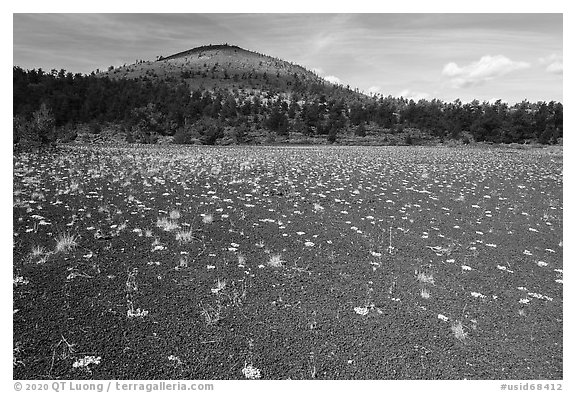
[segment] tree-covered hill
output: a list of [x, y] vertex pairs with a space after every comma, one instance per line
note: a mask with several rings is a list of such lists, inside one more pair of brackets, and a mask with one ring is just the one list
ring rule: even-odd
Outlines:
[[45, 144], [56, 140], [67, 141], [75, 139], [80, 129], [96, 135], [109, 129], [129, 142], [154, 143], [160, 138], [169, 137], [174, 143], [260, 143], [264, 134], [269, 141], [276, 137], [289, 142], [293, 136], [321, 139], [334, 142], [350, 137], [359, 142], [366, 136], [393, 143], [418, 143], [424, 140], [440, 142], [454, 139], [465, 143], [472, 140], [502, 143], [523, 142], [557, 143], [563, 134], [563, 105], [556, 102], [523, 102], [511, 105], [498, 100], [492, 103], [473, 101], [469, 103], [420, 100], [378, 96], [370, 97], [346, 86], [335, 85], [298, 65], [229, 45], [210, 45], [196, 48], [152, 61], [141, 61], [89, 75], [74, 74], [64, 71], [24, 70], [17, 66], [13, 68], [14, 107], [14, 144], [26, 143]]

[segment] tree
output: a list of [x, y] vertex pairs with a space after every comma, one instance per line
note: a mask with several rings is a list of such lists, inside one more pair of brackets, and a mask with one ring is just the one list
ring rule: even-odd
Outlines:
[[31, 124], [22, 116], [17, 115], [13, 117], [13, 143], [15, 150], [19, 150], [24, 148], [33, 145], [39, 146], [39, 142], [36, 138], [32, 130]]
[[176, 131], [174, 135], [173, 143], [178, 144], [190, 144], [191, 142], [191, 136], [188, 128], [184, 126], [183, 127], [179, 127]]
[[350, 113], [349, 114], [350, 123], [353, 125], [359, 125], [365, 122], [366, 120], [366, 113], [364, 109], [360, 103], [354, 103], [349, 106]]
[[223, 124], [219, 120], [205, 117], [193, 124], [192, 128], [192, 132], [197, 133], [200, 137], [200, 141], [204, 144], [208, 145], [212, 145], [216, 144], [216, 141], [224, 136]]
[[235, 100], [233, 96], [229, 95], [231, 96], [228, 96], [224, 103], [221, 110], [221, 114], [222, 118], [233, 119], [231, 118], [236, 118], [237, 114], [237, 105]]
[[335, 143], [337, 140], [338, 133], [338, 129], [336, 128], [330, 128], [328, 134], [327, 141], [330, 143]]
[[366, 131], [365, 127], [363, 123], [360, 123], [355, 129], [355, 135], [361, 137], [365, 137], [366, 135]]
[[266, 126], [270, 131], [275, 132], [279, 135], [284, 136], [288, 135], [288, 126], [289, 124], [286, 115], [282, 112], [280, 107], [274, 106], [272, 109], [270, 114], [266, 121]]
[[17, 150], [28, 148], [39, 148], [53, 145], [56, 141], [55, 119], [49, 107], [43, 102], [39, 109], [33, 112], [29, 122], [22, 116], [13, 116], [13, 144]]
[[55, 120], [53, 115], [51, 111], [45, 103], [42, 103], [39, 110], [38, 110], [33, 113], [32, 124], [32, 129], [35, 134], [35, 137], [39, 142], [41, 146], [46, 146], [50, 145], [54, 143], [56, 139], [55, 126]]
[[159, 131], [161, 123], [162, 114], [156, 109], [156, 105], [150, 102], [148, 105], [133, 109], [131, 114], [134, 121], [133, 132], [136, 139], [141, 143], [148, 144], [152, 144], [156, 143], [158, 137], [157, 135]]
[[245, 143], [248, 136], [249, 129], [248, 125], [244, 122], [243, 122], [234, 127], [233, 135], [233, 139], [234, 137], [236, 143], [239, 144]]

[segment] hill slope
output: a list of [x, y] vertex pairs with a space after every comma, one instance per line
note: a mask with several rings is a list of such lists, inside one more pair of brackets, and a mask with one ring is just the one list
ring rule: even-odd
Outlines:
[[237, 46], [224, 44], [203, 46], [160, 58], [155, 61], [141, 61], [134, 64], [124, 66], [99, 74], [114, 79], [125, 78], [129, 79], [160, 80], [177, 83], [184, 82], [193, 90], [213, 90], [217, 89], [255, 91], [265, 94], [299, 93], [306, 96], [310, 94], [323, 94], [330, 98], [341, 98], [347, 101], [369, 98], [359, 92], [355, 92], [341, 86], [334, 85], [301, 66], [286, 61], [243, 49]]

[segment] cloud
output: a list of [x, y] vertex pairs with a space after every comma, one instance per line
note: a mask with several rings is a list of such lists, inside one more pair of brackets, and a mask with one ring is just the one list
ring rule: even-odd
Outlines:
[[381, 87], [377, 86], [372, 86], [368, 88], [367, 91], [369, 95], [374, 95], [380, 93], [381, 93]]
[[562, 75], [563, 73], [563, 63], [561, 62], [556, 62], [549, 64], [546, 68], [546, 70], [547, 72], [559, 75]]
[[312, 69], [311, 67], [311, 71], [317, 74], [317, 75], [321, 75], [324, 74], [324, 70], [323, 69], [318, 67], [318, 68], [313, 67]]
[[519, 70], [525, 69], [530, 67], [530, 63], [519, 61], [514, 61], [501, 55], [495, 56], [483, 56], [480, 60], [461, 67], [457, 64], [453, 62], [446, 64], [442, 70], [442, 74], [450, 78], [451, 85], [455, 88], [462, 88], [479, 85], [494, 79]]
[[545, 70], [550, 73], [558, 75], [563, 75], [563, 57], [557, 54], [553, 54], [543, 58], [538, 59], [540, 63], [546, 66]]
[[322, 78], [326, 79], [325, 80], [333, 84], [340, 84], [342, 83], [340, 79], [338, 77], [331, 75], [329, 75]]
[[508, 101], [501, 98], [499, 98], [493, 97], [486, 101], [490, 104], [494, 104], [498, 101], [502, 102], [500, 103], [508, 104]]
[[413, 91], [409, 89], [405, 89], [400, 92], [397, 96], [405, 98], [409, 100], [411, 99], [417, 102], [418, 101], [422, 99], [426, 99], [430, 98], [430, 94], [423, 92], [421, 92]]
[[325, 80], [335, 85], [342, 84], [342, 81], [337, 77], [333, 75], [328, 75], [324, 76], [325, 72], [322, 68], [318, 67], [314, 67], [310, 69], [316, 74], [321, 77]]

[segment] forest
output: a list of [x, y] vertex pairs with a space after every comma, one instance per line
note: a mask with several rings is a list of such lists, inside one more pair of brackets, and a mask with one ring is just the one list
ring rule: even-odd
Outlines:
[[[94, 134], [100, 133], [104, 127], [112, 125], [125, 134], [127, 142], [156, 143], [160, 137], [170, 136], [173, 143], [192, 143], [215, 144], [224, 137], [224, 129], [233, 130], [236, 143], [251, 143], [250, 134], [256, 131], [281, 136], [296, 134], [307, 136], [325, 136], [328, 142], [333, 143], [343, 136], [351, 134], [361, 138], [368, 134], [398, 134], [407, 129], [416, 129], [440, 142], [455, 140], [465, 143], [473, 142], [558, 144], [563, 140], [563, 105], [559, 102], [523, 102], [511, 104], [501, 101], [445, 102], [437, 99], [413, 101], [402, 97], [366, 96], [354, 93], [350, 88], [325, 82], [307, 83], [283, 92], [239, 89], [198, 89], [191, 91], [185, 80], [160, 80], [146, 76], [135, 79], [112, 79], [94, 72], [89, 75], [53, 70], [47, 73], [41, 69], [25, 70], [15, 65], [13, 69], [13, 142], [15, 147], [31, 144], [46, 145], [75, 140], [81, 127]], [[407, 136], [406, 144], [418, 142]]]

